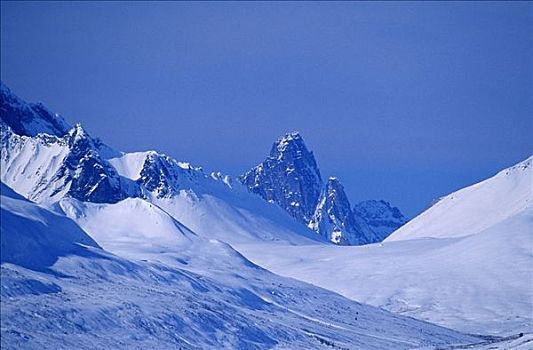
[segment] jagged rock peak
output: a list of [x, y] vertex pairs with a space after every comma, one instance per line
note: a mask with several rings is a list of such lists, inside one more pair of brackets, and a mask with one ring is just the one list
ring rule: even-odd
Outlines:
[[26, 136], [35, 136], [40, 133], [52, 135], [60, 137], [66, 135], [70, 127], [60, 115], [52, 112], [41, 103], [27, 103], [14, 94], [9, 87], [0, 80], [0, 119], [11, 128], [15, 134]]
[[308, 150], [300, 134], [296, 132], [286, 134], [273, 144], [270, 154], [266, 160], [240, 177], [240, 181], [251, 191], [259, 195], [269, 202], [276, 203], [299, 221], [307, 225], [311, 219], [323, 186], [321, 175], [312, 152]]
[[2, 180], [24, 193], [27, 198], [40, 202], [56, 199], [67, 195], [83, 201], [105, 203], [115, 203], [126, 196], [122, 189], [120, 177], [112, 166], [100, 155], [101, 151], [110, 149], [99, 141], [91, 138], [79, 123], [72, 128], [58, 115], [51, 112], [41, 104], [27, 103], [16, 96], [2, 83], [0, 88], [1, 100], [1, 150]]
[[333, 185], [337, 184], [340, 185], [340, 183], [337, 177], [331, 176], [329, 177], [328, 178], [328, 184], [332, 184]]
[[343, 186], [336, 177], [329, 177], [324, 190], [321, 195], [316, 208], [314, 216], [308, 226], [334, 243], [351, 245], [358, 244], [367, 244], [368, 240], [363, 229], [357, 221], [352, 211], [351, 206]]
[[69, 136], [75, 139], [85, 138], [87, 135], [86, 131], [84, 129], [80, 123], [76, 123], [74, 127], [68, 131]]
[[177, 161], [169, 156], [153, 151], [147, 151], [140, 173], [140, 178], [136, 180], [138, 184], [142, 185], [146, 190], [155, 194], [158, 198], [171, 197], [179, 193], [180, 190], [190, 188], [192, 184], [196, 184], [206, 178], [206, 176], [201, 167], [193, 167], [191, 164]]
[[310, 153], [306, 147], [305, 143], [299, 132], [295, 131], [294, 132], [288, 133], [278, 139], [273, 145], [270, 154], [270, 156], [274, 158], [278, 158], [282, 157], [285, 153], [290, 153], [299, 152]]

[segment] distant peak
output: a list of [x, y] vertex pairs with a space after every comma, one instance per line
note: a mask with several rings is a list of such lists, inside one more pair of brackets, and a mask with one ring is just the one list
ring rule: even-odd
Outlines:
[[288, 152], [290, 153], [298, 151], [302, 151], [306, 153], [310, 153], [307, 148], [303, 139], [299, 132], [295, 131], [288, 133], [278, 139], [274, 144], [272, 148], [270, 156], [275, 158], [279, 158], [282, 155]]
[[73, 137], [78, 137], [82, 138], [86, 136], [86, 132], [80, 123], [76, 123], [74, 127], [70, 130], [69, 131], [69, 135]]
[[288, 133], [287, 133], [281, 138], [284, 139], [297, 139], [302, 137], [298, 131], [293, 131]]
[[88, 140], [92, 146], [93, 148], [94, 146], [93, 141], [91, 137], [79, 122], [76, 125], [69, 130], [67, 136], [68, 134], [69, 143], [72, 145], [78, 143], [78, 142]]
[[297, 131], [292, 131], [294, 132], [287, 133], [281, 137], [280, 136], [276, 142], [276, 144], [280, 145], [284, 145], [295, 142], [298, 143], [300, 142], [303, 143], [303, 139], [299, 132]]

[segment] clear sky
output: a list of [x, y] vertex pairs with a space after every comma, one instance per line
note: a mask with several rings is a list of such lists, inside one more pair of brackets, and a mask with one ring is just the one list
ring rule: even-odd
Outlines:
[[372, 198], [389, 200], [411, 217], [425, 208], [432, 199], [478, 181], [533, 154], [533, 80], [533, 7], [532, 3], [490, 2], [410, 2], [325, 2], [293, 3], [227, 2], [97, 3], [75, 2], [1, 2], [1, 79], [22, 98], [42, 101], [72, 123], [81, 122], [89, 132], [117, 149], [128, 151], [155, 149], [207, 169], [238, 175], [264, 159], [278, 135], [298, 129], [317, 158], [323, 177], [336, 175], [344, 185], [352, 202]]

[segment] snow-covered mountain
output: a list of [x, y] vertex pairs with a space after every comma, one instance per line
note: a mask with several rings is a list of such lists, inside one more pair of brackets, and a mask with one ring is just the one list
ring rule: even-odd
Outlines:
[[[113, 203], [128, 198], [143, 198], [153, 202], [171, 213], [199, 234], [231, 242], [245, 242], [252, 240], [286, 241], [294, 243], [303, 242], [320, 242], [325, 240], [303, 225], [299, 224], [277, 206], [266, 202], [249, 192], [243, 185], [220, 173], [206, 174], [203, 170], [153, 151], [126, 154], [114, 151], [98, 139], [91, 136], [78, 124], [61, 136], [46, 134], [47, 129], [35, 130], [35, 136], [19, 135], [12, 130], [13, 123], [2, 114], [0, 124], [1, 139], [0, 176], [1, 180], [29, 199], [43, 204], [52, 205], [65, 197], [72, 197], [82, 202]], [[11, 97], [20, 107], [25, 103], [16, 97]]]
[[[82, 201], [102, 203], [113, 203], [128, 197], [145, 197], [149, 195], [159, 199], [177, 198], [182, 190], [199, 191], [199, 182], [206, 183], [217, 181], [226, 185], [225, 197], [245, 196], [240, 189], [241, 185], [220, 174], [205, 175], [201, 170], [156, 152], [147, 153], [142, 160], [142, 165], [136, 158], [139, 154], [124, 155], [111, 149], [100, 140], [91, 136], [78, 124], [71, 128], [60, 116], [51, 112], [43, 106], [24, 102], [1, 83], [2, 111], [0, 124], [2, 181], [34, 201], [52, 203], [67, 195]], [[365, 244], [381, 240], [396, 227], [374, 226], [379, 219], [368, 220], [350, 209], [350, 203], [338, 183], [336, 192], [343, 192], [333, 201], [325, 201], [324, 196], [332, 190], [329, 182], [324, 185], [314, 157], [298, 133], [289, 133], [275, 143], [267, 160], [242, 177], [241, 182], [253, 192], [270, 202], [276, 203], [299, 222], [313, 229], [326, 239], [337, 244]], [[130, 173], [119, 174], [118, 170], [132, 167], [138, 172], [137, 177]], [[300, 228], [295, 230], [309, 236], [308, 230]], [[384, 218], [393, 214], [380, 211]], [[246, 202], [255, 202], [248, 198]]]
[[248, 192], [246, 188], [229, 177], [221, 174], [205, 174], [202, 169], [193, 167], [186, 163], [179, 162], [167, 156], [153, 151], [127, 154], [109, 160], [122, 177], [139, 185], [142, 197], [161, 208], [203, 237], [214, 238], [230, 243], [258, 241], [274, 241], [311, 244], [324, 241], [312, 231], [296, 222], [280, 208]]
[[277, 204], [300, 222], [309, 227], [333, 243], [345, 245], [359, 245], [377, 242], [381, 241], [406, 221], [397, 208], [393, 208], [388, 205], [377, 205], [386, 202], [370, 201], [361, 203], [353, 210], [342, 185], [338, 179], [331, 177], [324, 185], [313, 153], [308, 150], [301, 135], [296, 131], [285, 135], [275, 142], [267, 159], [243, 175], [239, 179], [252, 192], [260, 196], [267, 201]]
[[500, 172], [494, 177], [451, 194], [398, 230], [382, 243], [358, 247], [299, 246], [278, 248], [253, 245], [239, 246], [239, 250], [254, 262], [277, 273], [331, 289], [351, 298], [392, 311], [430, 321], [441, 325], [474, 333], [509, 334], [532, 331], [533, 323], [533, 291], [532, 284], [533, 272], [531, 243], [533, 239], [533, 196], [532, 157]]
[[322, 191], [323, 182], [313, 154], [307, 148], [301, 136], [296, 131], [286, 135], [275, 142], [266, 160], [242, 176], [241, 181], [252, 191], [270, 202], [276, 203], [291, 215], [306, 225], [312, 220], [316, 206]]
[[41, 103], [27, 103], [19, 98], [0, 80], [0, 114], [3, 121], [13, 129], [13, 131], [19, 135], [31, 136], [35, 136], [39, 133], [43, 133], [60, 137], [65, 135], [71, 128], [60, 115], [53, 113]]
[[501, 171], [493, 177], [440, 198], [434, 205], [391, 235], [386, 241], [395, 241], [409, 239], [429, 237], [436, 238], [459, 237], [478, 233], [495, 225], [500, 222], [518, 214], [532, 206], [533, 196], [533, 156], [511, 167]]
[[124, 191], [128, 186], [127, 181], [122, 180], [116, 171], [100, 154], [98, 146], [79, 124], [72, 128], [63, 136], [55, 136], [39, 132], [34, 136], [19, 135], [14, 132], [3, 117], [0, 123], [1, 154], [0, 158], [1, 174], [1, 180], [29, 199], [40, 202], [51, 202], [68, 195], [81, 200], [93, 202], [116, 202], [124, 198], [129, 194]]

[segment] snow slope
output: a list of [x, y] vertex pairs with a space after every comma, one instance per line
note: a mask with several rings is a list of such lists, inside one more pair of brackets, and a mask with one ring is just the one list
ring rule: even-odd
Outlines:
[[98, 242], [102, 248], [116, 253], [121, 247], [125, 247], [126, 251], [134, 247], [138, 250], [164, 251], [168, 246], [181, 247], [190, 244], [196, 235], [186, 227], [180, 223], [156, 206], [139, 198], [128, 198], [113, 205], [82, 202], [72, 198], [66, 198], [60, 201], [60, 206], [67, 216], [75, 221]]
[[503, 170], [496, 175], [486, 180], [443, 197], [433, 206], [409, 222], [389, 236], [386, 241], [394, 241], [426, 237], [440, 238], [464, 236], [480, 232], [522, 211], [532, 203], [533, 197], [533, 156], [511, 167]]
[[206, 174], [199, 168], [194, 168], [187, 164], [178, 162], [171, 158], [153, 151], [149, 151], [123, 155], [109, 160], [121, 176], [142, 185], [142, 197], [165, 211], [199, 235], [220, 240], [229, 243], [240, 242], [273, 241], [288, 242], [292, 244], [309, 244], [326, 241], [325, 239], [294, 220], [277, 205], [266, 202], [259, 197], [251, 193], [242, 185], [221, 174]]
[[[144, 349], [148, 348], [169, 349], [283, 349], [294, 348], [317, 349], [406, 349], [429, 345], [436, 346], [477, 342], [477, 338], [351, 301], [329, 291], [275, 275], [252, 264], [226, 244], [214, 240], [208, 241], [200, 239], [152, 205], [134, 200], [112, 204], [80, 203], [70, 200], [63, 204], [94, 232], [98, 232], [96, 240], [129, 258], [119, 257], [98, 248], [95, 244], [58, 256], [56, 260], [45, 264], [47, 269], [23, 267], [20, 260], [2, 261], [1, 349]], [[46, 221], [46, 226], [34, 239], [44, 236], [51, 242], [60, 235], [76, 243], [83, 231], [67, 218], [59, 216], [6, 190], [1, 200], [3, 218], [6, 213], [17, 218], [9, 221], [10, 235], [18, 235], [23, 224]], [[136, 241], [122, 238], [148, 236], [158, 247], [158, 251], [138, 246]], [[140, 221], [136, 216], [142, 212], [146, 221], [145, 225], [135, 228]], [[34, 252], [23, 249], [21, 258], [31, 259]], [[131, 227], [125, 223], [132, 219]], [[170, 237], [177, 238], [174, 245]], [[135, 233], [127, 232], [134, 227]], [[3, 226], [2, 239], [6, 233]]]
[[73, 254], [88, 254], [86, 247], [97, 247], [96, 243], [88, 235], [69, 219], [46, 210], [25, 199], [1, 182], [1, 210], [0, 214], [1, 242], [1, 249], [0, 262], [5, 263], [10, 263], [37, 270], [45, 270], [62, 256]]
[[[283, 247], [257, 245], [236, 245], [237, 249], [254, 262], [278, 274], [295, 278], [330, 289], [355, 300], [467, 332], [485, 334], [510, 334], [520, 330], [529, 331], [533, 328], [533, 229], [533, 208], [529, 188], [531, 177], [531, 158], [477, 185], [452, 194], [405, 226], [383, 243], [360, 247], [305, 246]], [[422, 228], [422, 223], [427, 223], [429, 236], [441, 238], [416, 238], [427, 236], [421, 231], [413, 230], [411, 235], [406, 232], [411, 227]], [[491, 211], [491, 205], [496, 208], [488, 217], [481, 214]], [[394, 240], [396, 234], [402, 234], [401, 239]], [[417, 239], [403, 239], [412, 236]]]

